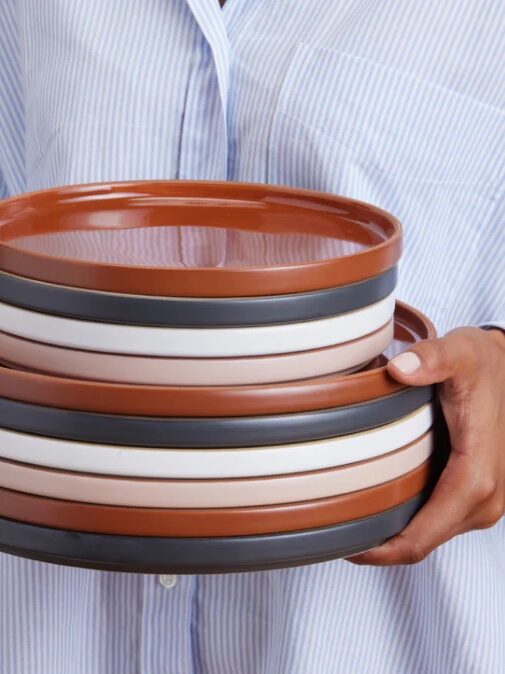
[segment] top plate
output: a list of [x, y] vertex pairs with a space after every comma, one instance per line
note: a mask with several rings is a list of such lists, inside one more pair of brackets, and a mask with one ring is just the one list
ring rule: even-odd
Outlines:
[[397, 264], [401, 253], [401, 225], [393, 216], [371, 205], [325, 193], [259, 184], [197, 181], [153, 181], [71, 186], [29, 193], [0, 202], [0, 269], [17, 275], [62, 285], [120, 293], [181, 297], [239, 297], [304, 292], [354, 283], [384, 272]]

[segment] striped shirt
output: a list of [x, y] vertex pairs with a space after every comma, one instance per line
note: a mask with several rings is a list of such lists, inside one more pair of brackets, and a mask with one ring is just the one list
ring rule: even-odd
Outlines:
[[[396, 214], [405, 226], [405, 251], [400, 270], [399, 296], [431, 315], [441, 333], [457, 325], [499, 321], [505, 319], [505, 155], [504, 8], [501, 0], [228, 0], [222, 10], [215, 0], [0, 0], [0, 197], [61, 184], [132, 179], [223, 179], [276, 183], [329, 191], [372, 202]], [[444, 545], [418, 566], [391, 568], [355, 567], [343, 561], [269, 572], [164, 579], [166, 588], [157, 576], [118, 574], [59, 567], [0, 555], [0, 674], [485, 674], [505, 673], [505, 520], [491, 529], [465, 534]]]

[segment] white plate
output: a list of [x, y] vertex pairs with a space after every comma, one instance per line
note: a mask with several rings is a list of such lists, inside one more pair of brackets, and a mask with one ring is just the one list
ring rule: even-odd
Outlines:
[[150, 508], [210, 508], [243, 507], [296, 502], [326, 498], [364, 489], [393, 480], [415, 469], [428, 459], [433, 447], [433, 435], [429, 432], [408, 446], [375, 459], [333, 469], [307, 472], [277, 477], [264, 477], [249, 479], [211, 480], [170, 480], [118, 478], [52, 470], [14, 462], [0, 460], [0, 486], [17, 491], [59, 499], [99, 504]]
[[371, 334], [359, 339], [322, 349], [269, 356], [212, 359], [178, 358], [124, 355], [78, 350], [45, 344], [0, 332], [0, 353], [4, 361], [15, 366], [35, 371], [73, 378], [120, 383], [130, 383], [146, 385], [197, 386], [250, 385], [283, 382], [335, 373], [346, 374], [361, 368], [386, 349], [393, 339], [394, 327], [392, 320], [386, 326]]
[[329, 439], [295, 444], [235, 449], [165, 449], [137, 448], [66, 441], [31, 435], [0, 429], [0, 456], [16, 461], [72, 471], [101, 474], [145, 477], [202, 479], [277, 475], [304, 472], [339, 466], [369, 459], [391, 452], [414, 441], [430, 429], [433, 422], [433, 410], [431, 402], [410, 415], [396, 422], [368, 431]]
[[297, 323], [239, 328], [174, 328], [119, 325], [76, 320], [39, 313], [0, 303], [0, 329], [21, 337], [39, 342], [90, 351], [150, 356], [209, 357], [255, 356], [271, 354], [288, 353], [317, 349], [354, 340], [374, 332], [385, 325], [392, 318], [395, 304], [394, 295], [392, 294], [383, 300], [367, 307], [333, 317]]

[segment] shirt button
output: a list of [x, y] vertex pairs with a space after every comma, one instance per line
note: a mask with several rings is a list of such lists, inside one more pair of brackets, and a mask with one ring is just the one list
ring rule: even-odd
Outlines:
[[167, 575], [160, 575], [159, 577], [159, 581], [162, 586], [167, 589], [171, 589], [172, 588], [176, 585], [177, 581], [177, 577], [178, 576], [169, 574]]

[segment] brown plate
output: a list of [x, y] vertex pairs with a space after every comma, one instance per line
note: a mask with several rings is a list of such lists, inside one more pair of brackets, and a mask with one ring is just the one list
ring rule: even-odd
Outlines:
[[110, 183], [62, 187], [17, 196], [0, 202], [0, 269], [18, 275], [62, 285], [127, 294], [203, 297], [253, 296], [303, 292], [349, 284], [369, 278], [388, 270], [398, 262], [401, 252], [402, 237], [400, 224], [393, 216], [369, 204], [320, 192], [257, 184], [203, 181], [155, 181]]
[[328, 527], [305, 530], [253, 536], [213, 537], [194, 538], [141, 537], [75, 532], [33, 525], [0, 518], [0, 551], [34, 560], [76, 567], [111, 571], [150, 574], [197, 574], [246, 572], [290, 567], [322, 562], [359, 553], [376, 546], [403, 530], [425, 501], [428, 494], [423, 492], [399, 506], [368, 517]]
[[300, 530], [327, 526], [365, 517], [394, 507], [410, 499], [423, 490], [430, 481], [434, 472], [432, 461], [428, 460], [418, 468], [395, 480], [370, 488], [335, 497], [303, 502], [278, 505], [238, 508], [206, 509], [176, 509], [142, 508], [98, 505], [52, 499], [4, 489], [0, 489], [0, 517], [21, 521], [32, 524], [74, 531], [142, 536], [191, 537], [235, 536]]
[[[406, 388], [389, 376], [384, 366], [344, 376], [332, 375], [272, 385], [204, 387], [181, 387], [126, 385], [62, 378], [18, 370], [10, 367], [0, 367], [0, 397], [53, 407], [104, 413], [151, 416], [192, 417], [247, 416], [307, 411], [354, 404], [387, 395]], [[397, 303], [395, 313], [395, 349], [407, 348], [410, 344], [435, 336], [435, 330], [432, 324], [422, 313], [403, 303]]]

